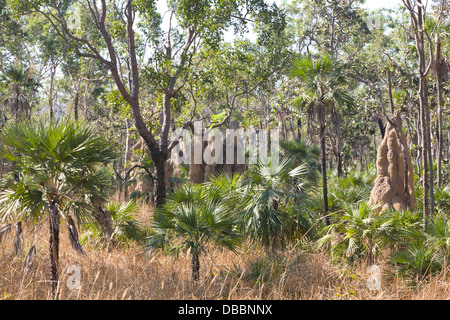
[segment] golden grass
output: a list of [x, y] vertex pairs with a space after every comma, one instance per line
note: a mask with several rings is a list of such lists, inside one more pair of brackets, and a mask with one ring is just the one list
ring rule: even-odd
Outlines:
[[[61, 224], [59, 299], [93, 300], [156, 299], [160, 300], [181, 299], [312, 299], [316, 300], [341, 299], [379, 300], [388, 299], [447, 299], [450, 295], [450, 279], [447, 274], [434, 275], [418, 284], [412, 284], [406, 280], [384, 276], [381, 290], [370, 291], [366, 284], [367, 279], [366, 266], [356, 266], [349, 269], [331, 264], [325, 253], [308, 253], [300, 247], [274, 256], [263, 252], [251, 244], [244, 245], [239, 255], [222, 250], [212, 248], [201, 259], [201, 281], [194, 284], [191, 280], [190, 257], [184, 254], [177, 260], [159, 253], [149, 257], [144, 254], [140, 245], [134, 243], [124, 248], [115, 248], [111, 250], [99, 247], [86, 247], [87, 257], [79, 256], [72, 249], [68, 240], [66, 226]], [[38, 225], [24, 224], [24, 245], [21, 253], [17, 256], [13, 255], [14, 230], [0, 242], [0, 299], [29, 300], [50, 299], [47, 218]], [[69, 266], [79, 266], [81, 273], [81, 289], [69, 289], [67, 283], [72, 274], [67, 273]], [[37, 252], [31, 271], [26, 276], [23, 270], [23, 264], [28, 250], [35, 243]], [[147, 222], [149, 218], [149, 207], [144, 207], [140, 218]], [[266, 270], [265, 277], [258, 278], [257, 270]], [[385, 271], [389, 267], [382, 264], [381, 268]]]

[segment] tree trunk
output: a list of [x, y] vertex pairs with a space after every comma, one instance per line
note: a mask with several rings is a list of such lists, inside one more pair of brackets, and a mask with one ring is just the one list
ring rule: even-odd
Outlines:
[[[327, 178], [326, 155], [325, 132], [325, 119], [321, 120], [320, 129], [320, 136], [321, 158], [322, 177], [323, 189], [323, 197], [324, 213], [325, 217], [326, 225], [330, 225], [329, 217], [327, 215], [329, 210], [328, 203], [328, 197]], [[324, 114], [323, 113], [323, 118], [324, 118]]]
[[[128, 119], [125, 120], [126, 128], [125, 148], [124, 162], [123, 167], [127, 168], [129, 161], [130, 163], [131, 155], [131, 130], [130, 125], [131, 127], [131, 121]], [[124, 198], [126, 202], [128, 199], [128, 187], [124, 187]], [[119, 178], [120, 183], [122, 183], [122, 182]], [[120, 197], [120, 192], [119, 195]]]
[[198, 281], [200, 277], [200, 262], [199, 255], [197, 254], [192, 254], [192, 277], [193, 281]]
[[56, 67], [54, 67], [51, 69], [50, 80], [50, 84], [48, 101], [49, 105], [49, 115], [50, 121], [53, 121], [54, 116], [53, 101], [53, 93], [54, 79], [56, 71]]
[[153, 195], [153, 199], [155, 206], [160, 206], [164, 204], [165, 203], [166, 193], [165, 172], [165, 168], [166, 160], [157, 158], [154, 161], [155, 173], [154, 182]]
[[70, 215], [69, 214], [67, 223], [68, 225], [68, 229], [69, 237], [72, 247], [76, 253], [82, 255], [86, 255], [86, 254], [82, 248], [81, 243], [80, 245], [79, 239], [78, 232], [74, 221]]
[[395, 111], [393, 99], [392, 93], [391, 78], [390, 70], [388, 68], [386, 72], [386, 73], [388, 84], [388, 89], [390, 105], [391, 113], [391, 115], [393, 118]]
[[[417, 33], [418, 37], [416, 41], [419, 58], [419, 102], [421, 110], [422, 121], [421, 122], [421, 126], [423, 138], [423, 164], [424, 178], [423, 182], [424, 188], [423, 187], [424, 207], [424, 227], [426, 227], [427, 221], [427, 217], [432, 217], [434, 210], [433, 176], [433, 166], [431, 148], [430, 117], [428, 103], [428, 98], [426, 72], [426, 60], [424, 50], [425, 50], [424, 37], [425, 18], [421, 1], [419, 0], [417, 9], [418, 15], [418, 29]], [[425, 173], [428, 169], [428, 174]]]
[[16, 223], [15, 229], [16, 229], [14, 241], [14, 253], [16, 256], [20, 253], [22, 246], [23, 241], [22, 228], [22, 222], [20, 221]]
[[59, 210], [56, 201], [52, 201], [50, 206], [49, 223], [50, 234], [49, 243], [49, 250], [51, 278], [50, 277], [51, 285], [51, 296], [52, 300], [58, 300], [58, 295], [57, 291], [58, 287], [58, 278], [59, 256], [59, 239], [60, 217]]
[[443, 134], [442, 130], [443, 118], [443, 105], [442, 84], [441, 65], [442, 61], [441, 56], [441, 49], [440, 40], [438, 36], [436, 36], [436, 49], [435, 47], [436, 55], [436, 73], [437, 95], [438, 99], [437, 124], [437, 136], [438, 140], [437, 147], [438, 145], [437, 152], [437, 183], [438, 187], [442, 187], [443, 183], [442, 176], [442, 171], [441, 166], [442, 162], [443, 142]]
[[337, 173], [338, 177], [342, 177], [343, 175], [343, 168], [342, 153], [339, 147], [337, 154]]
[[77, 121], [79, 117], [78, 111], [79, 99], [79, 94], [78, 89], [75, 94], [74, 101], [74, 117], [75, 121]]
[[104, 235], [106, 236], [106, 238], [108, 245], [108, 249], [110, 244], [114, 246], [115, 243], [114, 238], [114, 232], [111, 217], [110, 212], [103, 207], [99, 200], [95, 200], [93, 201], [94, 207], [98, 209], [92, 213], [97, 222], [100, 226]]

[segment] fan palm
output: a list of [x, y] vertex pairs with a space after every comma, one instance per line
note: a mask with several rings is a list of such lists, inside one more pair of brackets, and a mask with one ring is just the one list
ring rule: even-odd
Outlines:
[[243, 186], [237, 190], [241, 201], [241, 215], [243, 231], [253, 239], [260, 241], [266, 248], [271, 246], [274, 250], [278, 242], [284, 245], [285, 242], [293, 241], [299, 235], [303, 235], [311, 226], [311, 222], [314, 218], [309, 216], [306, 208], [309, 198], [305, 191], [313, 186], [305, 178], [308, 174], [308, 167], [305, 163], [293, 169], [292, 158], [285, 158], [276, 165], [259, 163], [253, 167], [248, 180], [243, 182]]
[[442, 269], [448, 262], [450, 255], [450, 224], [447, 217], [443, 214], [439, 214], [435, 216], [430, 220], [425, 229], [421, 228], [421, 220], [420, 213], [417, 211], [413, 218], [414, 223], [404, 227], [401, 234], [406, 244], [399, 250], [391, 254], [390, 258], [390, 262], [396, 265], [397, 270], [400, 275], [410, 275], [419, 279], [426, 275]]
[[366, 257], [369, 263], [374, 263], [381, 248], [395, 241], [395, 237], [397, 234], [394, 229], [393, 219], [386, 219], [382, 216], [378, 214], [377, 206], [369, 205], [362, 201], [358, 206], [351, 206], [346, 208], [343, 213], [339, 212], [332, 215], [333, 223], [325, 228], [326, 234], [318, 240], [318, 246], [319, 248], [329, 244], [331, 247], [330, 253], [335, 260], [341, 256], [347, 257], [351, 262], [359, 258]]
[[[289, 72], [290, 77], [299, 81], [301, 86], [301, 94], [292, 102], [294, 107], [299, 109], [304, 105], [308, 105], [316, 110], [320, 127], [320, 138], [321, 160], [323, 195], [323, 208], [325, 215], [328, 211], [328, 195], [326, 165], [326, 144], [325, 140], [326, 124], [326, 113], [329, 112], [337, 113], [337, 107], [345, 106], [354, 107], [354, 100], [345, 90], [348, 84], [349, 79], [344, 72], [344, 66], [340, 64], [335, 58], [328, 55], [324, 55], [316, 60], [306, 56], [295, 59]], [[329, 226], [329, 220], [326, 215], [326, 221]]]
[[213, 185], [185, 185], [170, 193], [166, 204], [156, 208], [154, 212], [152, 234], [148, 237], [147, 248], [150, 253], [157, 249], [161, 249], [177, 257], [181, 251], [190, 252], [192, 259], [192, 277], [194, 281], [199, 280], [200, 270], [200, 255], [206, 252], [207, 247], [211, 242], [235, 252], [240, 240], [240, 236], [236, 230], [237, 221], [236, 216], [222, 200], [221, 189]]
[[86, 218], [91, 206], [92, 199], [101, 199], [109, 186], [110, 181], [104, 167], [100, 166], [113, 160], [116, 156], [112, 144], [94, 130], [92, 126], [88, 126], [81, 122], [74, 122], [61, 119], [60, 123], [37, 121], [26, 121], [11, 123], [4, 128], [0, 135], [1, 146], [0, 156], [14, 163], [14, 168], [19, 181], [10, 181], [0, 193], [0, 216], [7, 220], [17, 219], [21, 220], [31, 218], [37, 219], [44, 213], [49, 212], [50, 238], [50, 247], [52, 298], [57, 298], [56, 292], [58, 275], [59, 235], [59, 226], [61, 214], [68, 223], [69, 229], [73, 234], [77, 235], [69, 214], [70, 209], [80, 218]]
[[317, 182], [318, 178], [319, 169], [317, 165], [317, 160], [319, 159], [320, 153], [319, 148], [315, 145], [311, 144], [307, 144], [301, 141], [291, 141], [285, 140], [280, 142], [280, 146], [284, 155], [293, 159], [292, 166], [298, 166], [304, 164], [308, 166], [308, 175], [305, 177], [311, 182]]
[[8, 89], [7, 97], [3, 102], [5, 106], [9, 105], [11, 116], [12, 117], [17, 120], [20, 113], [24, 113], [25, 117], [28, 118], [31, 116], [31, 99], [36, 90], [40, 85], [32, 75], [32, 70], [23, 68], [19, 66], [7, 68], [0, 78], [0, 85], [2, 84]]
[[[116, 243], [125, 243], [131, 240], [137, 240], [141, 239], [143, 232], [141, 228], [141, 224], [134, 215], [138, 209], [138, 204], [133, 200], [126, 202], [109, 202], [104, 205], [105, 210], [108, 211], [111, 217], [111, 223], [112, 235]], [[87, 242], [89, 238], [94, 238], [98, 239], [108, 237], [101, 228], [100, 229], [96, 223], [90, 223], [85, 226], [87, 230], [80, 238], [80, 243], [83, 244]]]

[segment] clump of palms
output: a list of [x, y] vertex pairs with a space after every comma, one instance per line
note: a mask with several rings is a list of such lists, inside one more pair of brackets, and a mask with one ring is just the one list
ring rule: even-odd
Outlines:
[[76, 229], [70, 214], [74, 213], [80, 220], [89, 219], [93, 210], [92, 199], [101, 199], [110, 186], [110, 180], [105, 169], [104, 165], [116, 158], [113, 145], [95, 131], [93, 126], [78, 122], [62, 119], [58, 122], [31, 121], [13, 122], [4, 127], [0, 135], [1, 147], [0, 156], [13, 164], [14, 178], [5, 185], [0, 194], [0, 216], [5, 220], [13, 220], [38, 219], [48, 212], [49, 216], [50, 236], [50, 251], [52, 298], [57, 298], [58, 263], [59, 257], [59, 235], [60, 217], [67, 221], [73, 247], [79, 247]]
[[331, 191], [329, 197], [329, 205], [332, 212], [345, 209], [348, 204], [357, 204], [361, 202], [369, 200], [370, 195], [376, 175], [371, 172], [364, 172], [352, 170], [344, 177], [335, 176], [330, 179], [330, 187]]
[[155, 209], [152, 221], [152, 233], [147, 239], [147, 249], [150, 253], [158, 249], [178, 257], [180, 252], [189, 252], [192, 257], [192, 280], [197, 281], [200, 277], [200, 256], [207, 251], [209, 245], [214, 244], [236, 252], [242, 236], [237, 232], [237, 216], [223, 200], [222, 189], [212, 184], [200, 185], [187, 184], [176, 189], [169, 195], [166, 204]]
[[318, 160], [320, 156], [320, 151], [316, 145], [312, 144], [307, 144], [303, 141], [299, 141], [281, 140], [280, 143], [281, 150], [284, 156], [292, 159], [291, 165], [294, 167], [304, 164], [308, 167], [308, 173], [304, 178], [313, 183], [317, 182], [319, 178], [320, 168], [318, 164]]
[[440, 187], [436, 188], [434, 192], [435, 201], [436, 205], [436, 209], [440, 212], [445, 213], [449, 213], [450, 211], [450, 184], [447, 185], [442, 187]]
[[439, 214], [429, 220], [425, 229], [421, 228], [405, 228], [402, 233], [405, 240], [405, 246], [399, 250], [393, 253], [390, 257], [390, 262], [395, 265], [399, 275], [410, 275], [418, 280], [422, 278], [426, 275], [441, 270], [448, 263], [450, 256], [450, 223], [446, 215]]
[[362, 201], [359, 205], [348, 206], [343, 212], [338, 212], [331, 215], [330, 219], [332, 223], [324, 228], [324, 234], [317, 242], [319, 248], [328, 246], [331, 257], [335, 260], [342, 258], [346, 258], [349, 263], [365, 259], [370, 263], [375, 263], [380, 250], [390, 244], [396, 241], [397, 232], [395, 232], [395, 227], [391, 218], [387, 218], [379, 214], [378, 205], [370, 205]]
[[413, 244], [401, 251], [394, 252], [390, 257], [390, 263], [394, 264], [398, 275], [403, 276], [409, 276], [418, 281], [422, 279], [427, 275], [435, 272], [441, 269], [443, 264], [441, 254], [430, 247], [420, 244]]
[[[33, 70], [30, 68], [27, 69], [19, 65], [8, 67], [0, 76], [0, 88], [4, 87], [6, 90], [6, 96], [2, 101], [0, 98], [0, 104], [10, 107], [10, 118], [19, 119], [20, 115], [24, 116], [26, 118], [30, 118], [32, 109], [33, 100], [40, 85], [34, 74]], [[5, 113], [5, 119], [6, 117], [6, 111]]]
[[[135, 214], [138, 209], [138, 204], [133, 200], [126, 202], [109, 202], [104, 205], [104, 209], [110, 213], [114, 242], [116, 244], [122, 243], [123, 244], [133, 240], [134, 241], [139, 241], [145, 233], [141, 226], [141, 222], [136, 219]], [[107, 237], [102, 229], [97, 222], [89, 222], [84, 227], [85, 231], [80, 238], [80, 242], [82, 245], [86, 244], [90, 239], [95, 241]]]
[[308, 167], [304, 164], [296, 167], [292, 166], [292, 158], [284, 158], [277, 164], [269, 164], [259, 163], [252, 168], [248, 175], [248, 179], [244, 181], [241, 188], [237, 189], [237, 193], [240, 199], [240, 217], [242, 221], [242, 232], [252, 239], [260, 242], [266, 248], [283, 247], [290, 242], [294, 241], [305, 234], [311, 237], [314, 232], [310, 230], [316, 218], [310, 215], [307, 206], [309, 199], [307, 192], [314, 186], [305, 178], [308, 174]]

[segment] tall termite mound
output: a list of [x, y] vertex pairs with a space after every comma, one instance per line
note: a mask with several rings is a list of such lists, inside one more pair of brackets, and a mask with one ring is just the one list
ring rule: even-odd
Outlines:
[[412, 163], [407, 143], [406, 137], [402, 130], [402, 121], [399, 113], [395, 113], [393, 120], [388, 121], [385, 131], [385, 135], [377, 151], [377, 176], [370, 197], [370, 204], [381, 204], [381, 213], [390, 208], [399, 211], [405, 210], [408, 208], [414, 209], [416, 202], [414, 194], [414, 189]]

